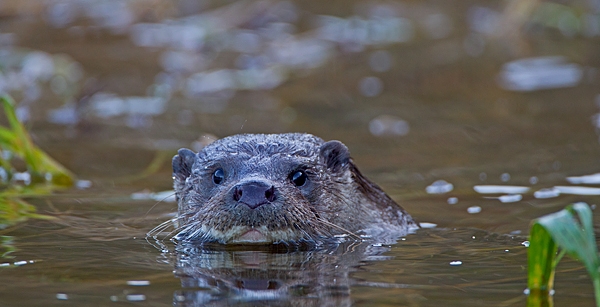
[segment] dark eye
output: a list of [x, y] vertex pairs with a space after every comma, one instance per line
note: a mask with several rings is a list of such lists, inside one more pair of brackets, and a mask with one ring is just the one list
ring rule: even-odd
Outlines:
[[213, 174], [213, 182], [216, 184], [220, 184], [224, 179], [225, 174], [224, 173], [223, 169], [220, 168], [216, 170], [215, 171]]
[[304, 185], [307, 179], [307, 176], [305, 172], [301, 171], [297, 171], [293, 173], [292, 173], [290, 178], [295, 185], [299, 187]]

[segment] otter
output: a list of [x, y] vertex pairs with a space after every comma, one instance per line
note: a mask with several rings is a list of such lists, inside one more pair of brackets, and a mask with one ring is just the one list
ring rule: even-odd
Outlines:
[[178, 206], [178, 214], [175, 224], [178, 233], [174, 237], [176, 241], [230, 244], [290, 244], [303, 242], [318, 243], [344, 238], [360, 239], [365, 237], [382, 236], [400, 237], [417, 228], [417, 224], [410, 215], [378, 186], [363, 176], [355, 165], [346, 146], [338, 141], [325, 141], [313, 135], [301, 133], [280, 134], [243, 134], [226, 137], [209, 144], [198, 153], [181, 148], [172, 160], [174, 188]]

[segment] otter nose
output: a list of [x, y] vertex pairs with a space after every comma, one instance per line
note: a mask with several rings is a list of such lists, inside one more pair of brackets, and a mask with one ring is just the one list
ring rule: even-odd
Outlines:
[[276, 197], [275, 194], [275, 190], [274, 186], [265, 183], [259, 182], [249, 182], [234, 187], [233, 192], [233, 199], [239, 203], [243, 203], [252, 209], [254, 209], [260, 206], [274, 201]]

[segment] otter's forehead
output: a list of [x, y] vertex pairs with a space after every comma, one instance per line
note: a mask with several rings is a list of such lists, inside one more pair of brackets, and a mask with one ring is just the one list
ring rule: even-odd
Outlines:
[[310, 134], [294, 133], [286, 134], [246, 134], [230, 136], [216, 141], [204, 148], [197, 156], [202, 160], [210, 160], [219, 159], [231, 155], [243, 156], [245, 155], [250, 158], [265, 157], [270, 157], [278, 155], [285, 155], [301, 157], [313, 157], [318, 155], [320, 146], [325, 142], [321, 139]]

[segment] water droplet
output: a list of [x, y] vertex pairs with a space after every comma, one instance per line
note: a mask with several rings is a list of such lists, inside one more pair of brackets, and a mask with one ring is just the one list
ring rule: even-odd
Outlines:
[[479, 174], [479, 177], [480, 181], [485, 181], [487, 178], [487, 174], [483, 172]]
[[458, 198], [456, 197], [450, 197], [447, 199], [447, 203], [451, 205], [457, 204], [458, 202]]
[[525, 241], [520, 244], [526, 247], [529, 247], [530, 246], [530, 242], [529, 241]]
[[462, 261], [457, 260], [455, 261], [451, 261], [449, 264], [452, 266], [458, 266], [462, 265]]
[[505, 182], [509, 181], [511, 177], [510, 174], [506, 173], [503, 173], [500, 178], [501, 180], [501, 181]]

